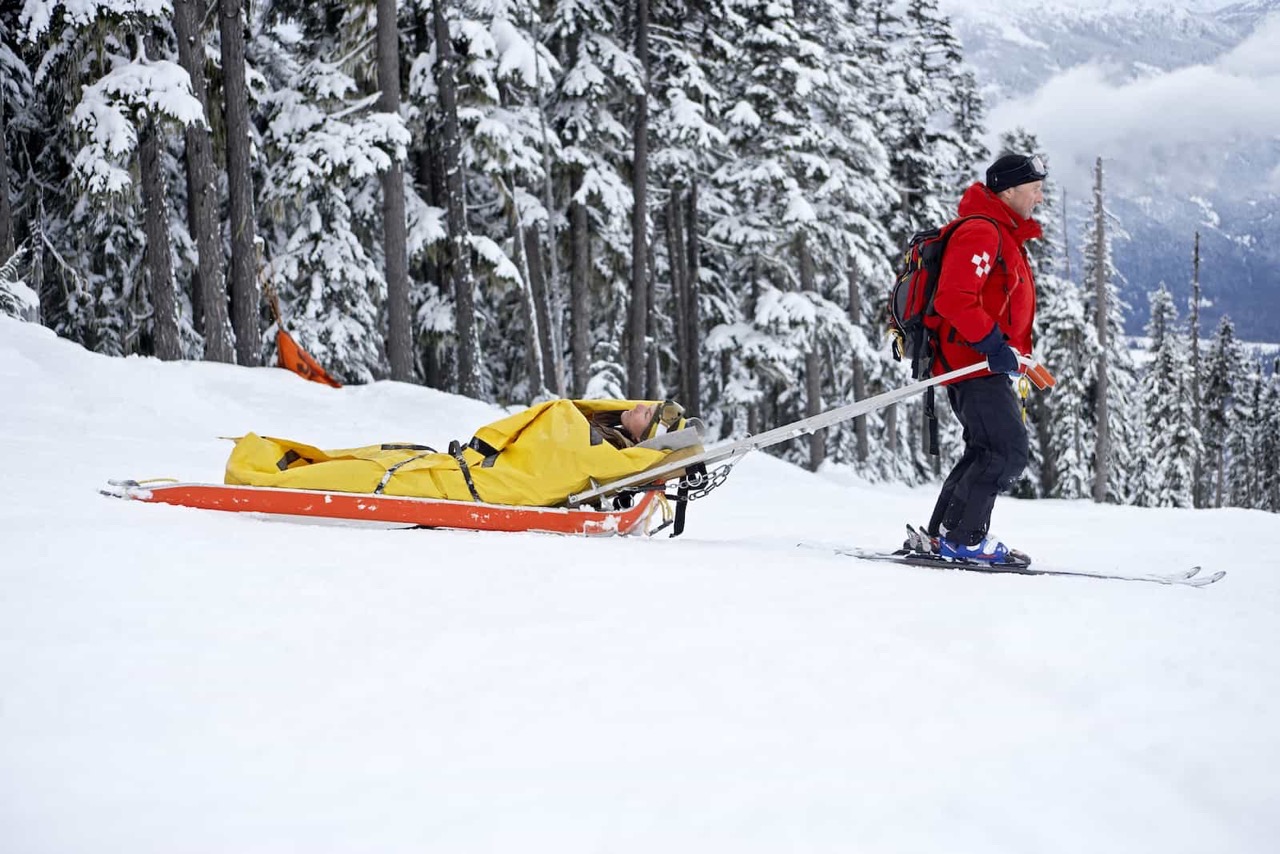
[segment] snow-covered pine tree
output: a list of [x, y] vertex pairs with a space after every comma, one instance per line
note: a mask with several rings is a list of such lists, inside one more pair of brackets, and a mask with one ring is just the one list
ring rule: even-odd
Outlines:
[[[1191, 293], [1188, 322], [1190, 337], [1189, 358], [1191, 370], [1191, 395], [1193, 410], [1193, 424], [1203, 437], [1204, 427], [1202, 379], [1203, 373], [1203, 362], [1200, 341], [1200, 312], [1202, 301], [1200, 275], [1200, 233], [1196, 230], [1193, 243]], [[1197, 456], [1193, 462], [1193, 490], [1194, 506], [1200, 507], [1206, 506], [1203, 470], [1204, 462], [1202, 454]]]
[[1258, 483], [1260, 494], [1259, 509], [1280, 513], [1280, 359], [1272, 362], [1270, 373], [1264, 381], [1258, 412], [1259, 434], [1256, 450]]
[[462, 134], [459, 112], [459, 60], [453, 44], [453, 36], [456, 26], [450, 19], [453, 5], [449, 0], [432, 0], [431, 20], [435, 55], [429, 67], [434, 80], [440, 135], [441, 187], [448, 231], [448, 241], [444, 248], [444, 265], [453, 294], [455, 309], [455, 341], [457, 357], [457, 391], [465, 396], [479, 397], [484, 393], [482, 353], [480, 349], [476, 316], [476, 290], [471, 258], [472, 246], [470, 226], [468, 222]]
[[729, 139], [720, 128], [723, 100], [719, 86], [735, 52], [735, 17], [727, 0], [683, 0], [651, 6], [652, 29], [664, 37], [651, 40], [650, 160], [656, 230], [653, 276], [656, 311], [651, 318], [655, 353], [660, 358], [659, 388], [670, 388], [689, 411], [710, 415], [703, 409], [703, 390], [716, 388], [714, 365], [702, 359], [703, 320], [711, 306], [706, 290], [721, 292], [720, 265], [711, 246], [704, 255], [700, 214], [725, 204], [712, 183], [701, 180], [722, 162]]
[[1230, 498], [1228, 455], [1229, 441], [1238, 416], [1236, 409], [1241, 374], [1244, 366], [1243, 350], [1235, 336], [1234, 325], [1229, 316], [1224, 315], [1220, 321], [1205, 360], [1202, 391], [1204, 463], [1202, 473], [1205, 480], [1202, 486], [1206, 499], [1207, 506], [1222, 507]]
[[[837, 3], [826, 6], [819, 14], [828, 20], [826, 40], [830, 54], [831, 84], [828, 97], [813, 101], [815, 121], [820, 122], [831, 145], [832, 193], [824, 195], [820, 215], [830, 234], [827, 298], [845, 307], [850, 325], [847, 338], [825, 345], [835, 402], [866, 398], [872, 388], [881, 390], [904, 381], [903, 366], [893, 362], [882, 343], [885, 333], [880, 325], [897, 250], [884, 223], [897, 198], [890, 185], [888, 155], [875, 124], [876, 104], [885, 100], [888, 83], [872, 70], [877, 47], [866, 10], [854, 4]], [[901, 457], [889, 460], [881, 442], [871, 443], [871, 435], [883, 431], [883, 418], [879, 413], [831, 428], [827, 445], [835, 461], [855, 464], [859, 470], [874, 477], [884, 466], [901, 464]]]
[[[143, 258], [148, 244], [141, 225], [147, 211], [128, 169], [150, 122], [171, 123], [179, 127], [204, 120], [200, 104], [191, 95], [187, 74], [172, 61], [148, 58], [142, 44], [162, 21], [155, 16], [162, 8], [137, 0], [109, 3], [91, 2], [68, 8], [55, 0], [33, 0], [24, 7], [18, 24], [39, 70], [34, 79], [42, 127], [28, 138], [34, 150], [31, 166], [35, 180], [32, 219], [38, 221], [43, 271], [52, 266], [52, 276], [40, 275], [42, 293], [47, 294], [45, 319], [61, 334], [103, 353], [155, 352], [157, 337], [166, 356], [181, 356], [181, 322], [169, 260], [153, 250], [168, 249], [169, 221], [164, 207], [163, 171], [167, 168], [158, 139], [144, 170], [150, 195], [160, 193], [151, 206], [153, 292], [144, 285]], [[73, 179], [84, 194], [43, 192], [42, 187], [66, 187]], [[161, 299], [158, 319], [153, 298], [157, 293]]]
[[[31, 75], [22, 57], [23, 47], [19, 42], [18, 9], [12, 5], [0, 11], [0, 138], [0, 263], [8, 272], [5, 281], [15, 285], [23, 278], [31, 279], [23, 271], [34, 273], [40, 268], [30, 263], [33, 253], [29, 215], [24, 209], [24, 199], [32, 182], [29, 165], [25, 161], [23, 143], [27, 134], [32, 98]], [[19, 301], [27, 305], [26, 313], [34, 317], [38, 315], [38, 293], [24, 282], [21, 301], [13, 293], [15, 310]]]
[[269, 159], [262, 184], [263, 231], [272, 250], [264, 273], [280, 299], [289, 328], [296, 340], [330, 371], [346, 382], [366, 382], [389, 375], [378, 315], [387, 291], [383, 270], [372, 250], [378, 245], [375, 227], [380, 211], [380, 177], [396, 157], [403, 158], [410, 137], [399, 116], [377, 110], [378, 92], [361, 96], [359, 83], [343, 68], [351, 64], [353, 51], [367, 50], [370, 20], [363, 12], [332, 17], [324, 7], [296, 7], [282, 3], [264, 8], [263, 23], [276, 38], [255, 40], [253, 57], [269, 89], [257, 96], [265, 114], [262, 147]]
[[[726, 123], [733, 155], [712, 176], [713, 183], [738, 201], [711, 224], [711, 238], [738, 248], [742, 256], [735, 273], [751, 282], [752, 295], [737, 324], [723, 324], [708, 338], [718, 346], [742, 348], [754, 362], [739, 391], [748, 391], [749, 399], [733, 402], [756, 407], [759, 427], [775, 426], [822, 410], [824, 403], [824, 361], [844, 360], [852, 333], [845, 308], [847, 298], [835, 301], [828, 297], [846, 292], [844, 233], [851, 193], [856, 193], [845, 158], [860, 154], [841, 134], [835, 112], [841, 102], [848, 103], [820, 35], [841, 21], [826, 5], [782, 3], [746, 10], [747, 25], [742, 42], [744, 73], [726, 87]], [[819, 436], [803, 450], [789, 450], [815, 467], [826, 455]], [[834, 344], [840, 350], [825, 360], [821, 354]]]
[[548, 155], [555, 161], [558, 145], [544, 151], [543, 120], [538, 107], [543, 89], [552, 88], [559, 61], [533, 39], [531, 21], [538, 10], [525, 0], [494, 0], [474, 7], [470, 16], [458, 15], [457, 26], [467, 37], [460, 45], [458, 88], [460, 128], [465, 142], [461, 150], [468, 179], [473, 248], [477, 259], [479, 333], [488, 381], [499, 400], [529, 401], [563, 391], [559, 346], [560, 313], [548, 286], [539, 234], [548, 215], [542, 194]]
[[1241, 367], [1238, 377], [1239, 389], [1236, 395], [1233, 420], [1230, 426], [1227, 441], [1227, 498], [1223, 501], [1233, 507], [1253, 508], [1259, 505], [1261, 496], [1259, 447], [1261, 443], [1261, 415], [1264, 381], [1259, 365], [1250, 359]]
[[1149, 295], [1150, 313], [1147, 331], [1151, 359], [1142, 380], [1145, 450], [1138, 456], [1142, 462], [1143, 480], [1135, 497], [1139, 504], [1162, 507], [1193, 507], [1193, 463], [1200, 450], [1200, 437], [1194, 426], [1191, 393], [1191, 376], [1186, 344], [1178, 328], [1177, 310], [1170, 292], [1163, 285]]
[[564, 70], [548, 106], [550, 124], [561, 143], [562, 187], [555, 195], [567, 208], [568, 229], [561, 231], [568, 245], [570, 388], [573, 395], [622, 397], [626, 371], [620, 345], [625, 327], [629, 288], [631, 189], [624, 178], [626, 154], [632, 148], [626, 101], [641, 81], [639, 65], [625, 42], [629, 5], [617, 0], [586, 4], [573, 0], [556, 0], [540, 35]]
[[1130, 481], [1137, 442], [1139, 411], [1136, 406], [1136, 370], [1124, 332], [1124, 318], [1128, 307], [1119, 296], [1122, 278], [1113, 261], [1112, 233], [1117, 227], [1114, 218], [1104, 204], [1102, 159], [1098, 158], [1095, 170], [1094, 200], [1090, 236], [1084, 247], [1085, 316], [1095, 330], [1098, 343], [1097, 359], [1085, 367], [1084, 378], [1090, 390], [1090, 417], [1094, 429], [1093, 498], [1098, 502], [1129, 503], [1133, 496], [1133, 485]]
[[13, 256], [17, 245], [11, 200], [10, 164], [13, 156], [10, 151], [10, 138], [7, 128], [13, 104], [26, 102], [30, 96], [29, 74], [18, 53], [16, 43], [10, 43], [16, 33], [17, 16], [16, 9], [7, 9], [0, 13], [0, 263], [7, 263]]

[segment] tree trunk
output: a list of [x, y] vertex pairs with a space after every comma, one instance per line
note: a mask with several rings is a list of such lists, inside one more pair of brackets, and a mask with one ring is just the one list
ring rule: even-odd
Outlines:
[[552, 300], [540, 249], [538, 229], [534, 227], [523, 228], [524, 249], [538, 330], [538, 345], [542, 358], [544, 387], [562, 398], [566, 391], [561, 361], [557, 356], [556, 336], [554, 330]]
[[445, 0], [433, 0], [433, 16], [437, 50], [437, 83], [443, 117], [442, 140], [445, 179], [446, 215], [450, 238], [448, 266], [454, 294], [458, 361], [458, 393], [468, 397], [477, 397], [479, 393], [479, 379], [477, 369], [477, 332], [474, 313], [474, 284], [470, 264], [469, 236], [467, 230], [457, 105], [455, 58], [451, 44], [448, 24], [445, 15]]
[[[1199, 333], [1201, 293], [1200, 280], [1200, 235], [1196, 230], [1194, 241], [1192, 295], [1189, 322], [1191, 343], [1190, 350], [1192, 373], [1192, 423], [1197, 432], [1202, 430], [1203, 419], [1201, 390], [1201, 370], [1200, 337]], [[1199, 452], [1194, 455], [1193, 464], [1193, 507], [1204, 507], [1206, 498], [1203, 480], [1203, 452]]]
[[[543, 201], [546, 212], [546, 241], [548, 265], [544, 269], [536, 229], [531, 229], [526, 242], [526, 249], [541, 296], [537, 297], [540, 310], [545, 309], [547, 316], [540, 326], [544, 331], [544, 337], [550, 350], [555, 392], [562, 397], [566, 392], [566, 381], [561, 342], [563, 338], [563, 318], [559, 306], [561, 281], [557, 235], [554, 185], [555, 175], [550, 134], [546, 117], [545, 90], [540, 88], [538, 100], [539, 117], [542, 139], [542, 157], [544, 169]], [[535, 13], [532, 19], [532, 34], [534, 42], [535, 75], [540, 81], [542, 74], [539, 47], [541, 43], [539, 24], [540, 15]]]
[[181, 359], [177, 304], [169, 243], [165, 182], [160, 156], [160, 148], [155, 121], [148, 116], [139, 135], [139, 154], [144, 213], [144, 227], [146, 238], [144, 264], [150, 287], [154, 324], [154, 353], [162, 360], [174, 361]]
[[8, 174], [6, 121], [5, 116], [6, 96], [4, 87], [0, 85], [0, 264], [5, 263], [15, 253], [12, 216], [9, 193], [10, 189]]
[[250, 156], [250, 130], [248, 114], [248, 95], [246, 83], [243, 0], [220, 0], [220, 23], [225, 121], [227, 136], [227, 163], [231, 240], [231, 303], [237, 362], [242, 365], [255, 366], [261, 363], [261, 331], [259, 325], [260, 292], [257, 278], [256, 231]]
[[[204, 337], [205, 360], [230, 363], [235, 361], [233, 334], [228, 316], [227, 296], [218, 215], [218, 203], [211, 129], [192, 124], [185, 129], [185, 155], [188, 177], [188, 222], [197, 247], [198, 263], [193, 278], [193, 308], [198, 319], [197, 327]], [[174, 21], [180, 63], [189, 75], [193, 92], [200, 102], [206, 119], [210, 116], [208, 89], [204, 72], [204, 39], [200, 36], [199, 22], [203, 15], [195, 0], [174, 0]]]
[[697, 224], [697, 175], [691, 177], [688, 193], [686, 197], [687, 209], [683, 218], [686, 236], [684, 242], [687, 253], [685, 272], [687, 300], [684, 317], [680, 320], [686, 328], [685, 339], [688, 360], [687, 364], [685, 398], [682, 402], [691, 413], [701, 413], [700, 357], [701, 353], [699, 295], [700, 297], [699, 277], [700, 263]]
[[[861, 327], [861, 311], [860, 272], [856, 264], [851, 260], [849, 264], [848, 275], [849, 300], [848, 311], [851, 323], [856, 327]], [[855, 449], [856, 458], [859, 463], [865, 463], [869, 455], [869, 446], [867, 422], [867, 416], [860, 416], [854, 419]], [[852, 370], [853, 392], [855, 400], [864, 400], [867, 396], [866, 369], [860, 357], [856, 353], [853, 359]]]
[[1094, 194], [1095, 199], [1094, 248], [1095, 261], [1094, 286], [1096, 309], [1096, 326], [1099, 348], [1099, 355], [1096, 400], [1097, 427], [1095, 441], [1095, 466], [1093, 490], [1093, 500], [1099, 504], [1106, 499], [1110, 449], [1108, 355], [1108, 308], [1107, 293], [1105, 217], [1103, 203], [1102, 160], [1099, 156], [1097, 160]]
[[690, 376], [693, 372], [691, 348], [692, 342], [688, 340], [688, 330], [685, 318], [688, 312], [689, 297], [686, 264], [688, 256], [684, 246], [683, 208], [680, 187], [670, 187], [666, 215], [666, 227], [671, 284], [675, 307], [675, 343], [677, 363], [677, 395], [680, 401], [687, 403], [690, 399], [688, 394]]
[[512, 214], [511, 219], [514, 260], [522, 280], [520, 284], [520, 312], [528, 337], [525, 352], [525, 364], [528, 381], [528, 395], [532, 398], [540, 398], [544, 396], [546, 389], [545, 375], [538, 341], [539, 337], [538, 321], [531, 288], [527, 260], [516, 217]]
[[[805, 353], [805, 384], [806, 388], [805, 417], [811, 417], [819, 414], [823, 411], [821, 393], [822, 362], [820, 355], [816, 329], [811, 335], [808, 348]], [[797, 241], [797, 251], [800, 271], [801, 289], [806, 292], [816, 292], [815, 272], [812, 256], [807, 244], [807, 237], [802, 232]], [[809, 455], [808, 467], [812, 471], [817, 471], [826, 457], [826, 429], [811, 432], [808, 437]]]
[[[588, 212], [584, 205], [576, 201], [570, 201], [570, 220], [572, 255], [572, 262], [570, 274], [570, 343], [573, 395], [580, 398], [585, 394], [590, 368], [590, 330], [591, 324], [589, 276], [590, 272], [590, 241]], [[582, 186], [582, 169], [575, 166], [571, 182], [571, 197], [576, 197]]]
[[[407, 265], [405, 200], [403, 166], [400, 160], [393, 158], [391, 166], [381, 177], [383, 192], [383, 241], [387, 290], [388, 337], [386, 344], [392, 380], [413, 381], [412, 313], [410, 305]], [[400, 82], [399, 37], [396, 0], [377, 0], [376, 40], [377, 44], [377, 78], [380, 91], [379, 111], [398, 116], [400, 108]]]
[[[657, 397], [662, 394], [659, 373], [659, 358], [660, 350], [657, 344], [658, 336], [657, 289], [650, 280], [646, 288], [648, 304], [646, 310], [648, 319], [646, 339], [649, 344], [646, 349], [645, 396], [649, 398]], [[652, 270], [655, 264], [653, 243], [648, 241], [649, 255], [646, 270]]]
[[646, 387], [649, 286], [647, 271], [648, 252], [646, 231], [648, 154], [647, 148], [649, 64], [648, 37], [648, 0], [636, 0], [636, 55], [639, 60], [644, 89], [636, 95], [634, 132], [631, 296], [627, 367], [627, 396], [633, 399], [645, 398], [650, 392]]

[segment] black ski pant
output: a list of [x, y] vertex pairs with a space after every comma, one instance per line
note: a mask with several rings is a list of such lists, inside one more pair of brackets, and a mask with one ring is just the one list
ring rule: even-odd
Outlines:
[[928, 527], [929, 534], [938, 534], [940, 525], [946, 529], [948, 538], [966, 545], [976, 544], [987, 534], [996, 494], [1009, 488], [1027, 465], [1029, 451], [1028, 438], [1019, 401], [1011, 380], [1006, 375], [990, 375], [953, 384], [947, 387], [949, 401], [963, 428], [964, 452], [944, 483]]

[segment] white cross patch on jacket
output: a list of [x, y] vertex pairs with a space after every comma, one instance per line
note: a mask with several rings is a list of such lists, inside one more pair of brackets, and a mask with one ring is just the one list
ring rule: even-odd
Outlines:
[[976, 254], [972, 257], [971, 262], [975, 264], [975, 272], [978, 278], [982, 278], [991, 272], [990, 255], [984, 251], [980, 256]]

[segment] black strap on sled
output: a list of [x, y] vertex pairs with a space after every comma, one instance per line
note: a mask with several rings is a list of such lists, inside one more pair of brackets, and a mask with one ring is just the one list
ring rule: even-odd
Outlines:
[[299, 460], [303, 460], [309, 464], [315, 461], [301, 456], [296, 450], [289, 449], [276, 464], [278, 470], [284, 472], [295, 462]]
[[675, 507], [673, 529], [670, 537], [674, 538], [684, 532], [687, 506], [689, 502], [690, 482], [703, 483], [706, 478], [706, 469], [704, 463], [698, 463], [688, 467], [684, 476], [680, 478], [675, 500]]
[[476, 489], [469, 467], [463, 455], [464, 447], [458, 440], [452, 440], [449, 447], [449, 452], [459, 464], [460, 470], [471, 494], [474, 500], [479, 503], [483, 503]]
[[482, 455], [484, 459], [481, 464], [481, 468], [489, 468], [493, 466], [500, 451], [477, 437], [473, 436], [466, 446]]

